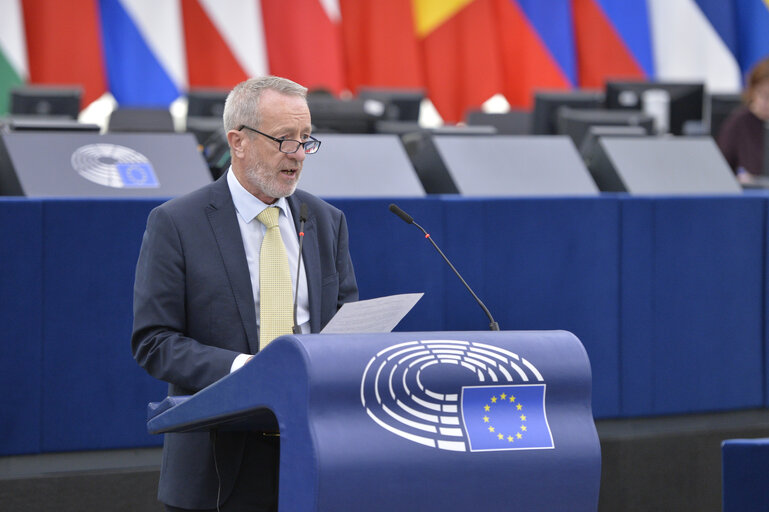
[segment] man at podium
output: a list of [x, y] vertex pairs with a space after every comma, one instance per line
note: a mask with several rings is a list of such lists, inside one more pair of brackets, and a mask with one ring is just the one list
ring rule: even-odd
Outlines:
[[[134, 358], [151, 375], [169, 383], [169, 395], [190, 395], [236, 370], [277, 336], [294, 332], [318, 332], [345, 302], [357, 300], [358, 290], [348, 247], [348, 233], [344, 213], [316, 197], [296, 188], [306, 157], [320, 150], [320, 141], [311, 136], [311, 118], [306, 99], [307, 89], [289, 80], [277, 77], [263, 77], [239, 83], [228, 95], [223, 118], [232, 160], [229, 170], [215, 182], [192, 193], [167, 202], [150, 212], [136, 269], [132, 347]], [[158, 498], [168, 510], [277, 511], [279, 439], [275, 431], [165, 434]]]

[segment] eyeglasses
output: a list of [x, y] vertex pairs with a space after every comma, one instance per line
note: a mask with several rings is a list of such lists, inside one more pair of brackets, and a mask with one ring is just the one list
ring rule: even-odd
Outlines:
[[302, 142], [297, 140], [289, 139], [276, 138], [246, 125], [242, 125], [237, 129], [240, 131], [247, 129], [257, 133], [279, 143], [279, 151], [288, 154], [296, 153], [301, 146], [306, 154], [313, 154], [317, 152], [321, 145], [322, 142], [309, 135], [309, 140]]

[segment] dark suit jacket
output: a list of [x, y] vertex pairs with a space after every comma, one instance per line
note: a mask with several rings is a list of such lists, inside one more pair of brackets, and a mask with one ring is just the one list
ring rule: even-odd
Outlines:
[[[149, 216], [137, 265], [134, 292], [134, 319], [132, 346], [134, 358], [151, 375], [169, 383], [169, 395], [192, 394], [228, 374], [234, 358], [240, 353], [254, 354], [258, 349], [258, 331], [250, 277], [235, 208], [228, 188], [226, 174], [215, 182], [192, 193], [172, 200], [154, 209]], [[342, 212], [311, 194], [297, 190], [288, 200], [298, 231], [300, 203], [306, 203], [309, 211], [302, 252], [308, 283], [311, 332], [318, 332], [345, 302], [357, 300], [358, 290], [349, 253], [346, 220]], [[209, 434], [204, 433], [165, 435], [159, 494], [159, 500], [181, 508], [215, 508], [218, 484]], [[220, 501], [224, 501], [231, 491], [239, 470], [245, 435], [240, 433], [218, 433], [216, 441], [216, 457], [222, 485]]]

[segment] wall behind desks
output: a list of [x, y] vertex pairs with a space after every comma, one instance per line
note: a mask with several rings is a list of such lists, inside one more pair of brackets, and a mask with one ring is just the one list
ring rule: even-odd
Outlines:
[[623, 384], [622, 415], [650, 415], [759, 407], [765, 404], [764, 382], [766, 367], [763, 358], [765, 342], [766, 222], [767, 201], [760, 197], [699, 197], [695, 198], [629, 198], [622, 201], [622, 335], [621, 340]]
[[0, 234], [3, 238], [0, 274], [0, 383], [3, 387], [0, 429], [0, 454], [14, 454], [158, 445], [162, 438], [147, 434], [145, 426], [147, 401], [163, 399], [166, 385], [149, 377], [132, 359], [130, 345], [134, 270], [147, 215], [159, 200], [26, 200], [3, 199], [0, 203]]
[[23, 199], [5, 199], [0, 202], [0, 391], [0, 454], [31, 453], [40, 451], [42, 398], [43, 293], [42, 260], [43, 237], [42, 232], [43, 202]]
[[147, 401], [163, 399], [167, 386], [151, 377], [133, 361], [130, 345], [134, 273], [147, 215], [161, 200], [51, 200], [44, 204], [43, 227], [44, 239], [43, 262], [44, 296], [43, 376], [42, 451], [120, 448], [159, 444], [160, 437], [147, 435], [145, 427]]
[[356, 274], [361, 299], [369, 299], [401, 293], [424, 293], [423, 297], [398, 325], [396, 329], [401, 332], [445, 330], [446, 313], [444, 303], [447, 287], [455, 283], [446, 280], [443, 260], [417, 227], [407, 224], [389, 210], [389, 204], [394, 203], [414, 218], [440, 245], [445, 238], [444, 213], [444, 202], [436, 198], [414, 199], [394, 198], [389, 200], [377, 199], [331, 199], [330, 202], [345, 212], [350, 234], [350, 250]]
[[[593, 405], [596, 416], [612, 416], [620, 413], [619, 334], [619, 269], [620, 259], [619, 200], [607, 198], [524, 199], [520, 200], [490, 199], [466, 200], [455, 198], [447, 201], [446, 224], [450, 226], [444, 250], [455, 258], [455, 264], [485, 303], [504, 330], [569, 330], [580, 338], [589, 355], [593, 373]], [[461, 284], [451, 281], [451, 293], [446, 294], [446, 328], [460, 330], [484, 329], [489, 321], [469, 294], [460, 289]]]

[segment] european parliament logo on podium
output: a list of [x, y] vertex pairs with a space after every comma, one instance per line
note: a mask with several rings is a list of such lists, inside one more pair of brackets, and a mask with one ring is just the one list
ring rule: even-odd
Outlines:
[[160, 185], [151, 163], [147, 157], [134, 149], [122, 145], [102, 143], [83, 145], [75, 150], [71, 157], [71, 163], [75, 171], [82, 177], [90, 181], [104, 186], [116, 188], [158, 188]]
[[416, 340], [394, 345], [380, 351], [368, 363], [361, 379], [361, 402], [369, 417], [382, 428], [409, 441], [443, 450], [471, 452], [514, 450], [553, 449], [555, 445], [546, 412], [546, 385], [543, 377], [534, 365], [526, 359], [508, 350], [488, 344], [458, 340]]

